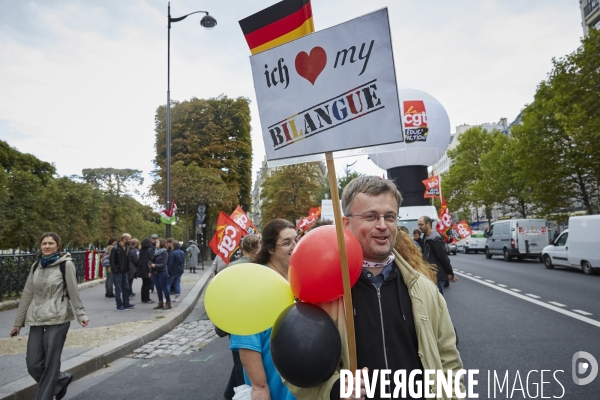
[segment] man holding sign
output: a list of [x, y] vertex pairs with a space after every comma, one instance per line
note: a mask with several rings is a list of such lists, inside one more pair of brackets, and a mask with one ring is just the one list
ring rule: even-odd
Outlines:
[[[376, 373], [405, 371], [407, 377], [413, 371], [426, 369], [452, 371], [452, 379], [462, 391], [462, 379], [456, 376], [456, 371], [462, 369], [462, 362], [455, 345], [455, 335], [445, 301], [433, 283], [413, 269], [394, 249], [397, 232], [397, 216], [402, 197], [393, 182], [376, 176], [361, 176], [350, 182], [344, 190], [342, 200], [344, 228], [349, 230], [357, 237], [363, 252], [363, 270], [358, 281], [352, 289], [356, 338], [357, 368], [368, 368], [362, 382], [362, 395], [379, 400], [382, 391], [393, 394], [396, 389], [396, 382], [387, 380], [387, 387], [381, 387], [382, 378], [376, 380]], [[340, 398], [341, 388], [346, 394], [349, 389], [346, 381], [341, 385], [339, 370], [322, 385], [310, 388], [300, 388], [287, 384], [298, 400], [327, 400]], [[335, 320], [342, 338], [342, 354], [341, 369], [349, 369], [348, 345], [342, 299], [321, 305]], [[401, 392], [409, 395], [402, 398], [420, 398], [430, 389], [419, 376], [412, 385], [406, 383]], [[355, 394], [353, 388], [353, 394], [346, 398], [365, 398]], [[366, 388], [364, 379], [371, 383]]]

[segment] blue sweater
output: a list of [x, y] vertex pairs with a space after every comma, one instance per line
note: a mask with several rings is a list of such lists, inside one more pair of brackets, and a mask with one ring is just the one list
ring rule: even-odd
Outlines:
[[185, 254], [182, 250], [178, 249], [173, 249], [169, 255], [168, 262], [168, 272], [170, 276], [174, 276], [178, 275], [183, 274], [184, 270], [184, 266]]

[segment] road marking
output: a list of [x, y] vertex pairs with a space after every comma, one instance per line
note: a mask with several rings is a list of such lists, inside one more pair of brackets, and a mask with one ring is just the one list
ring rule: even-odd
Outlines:
[[509, 290], [516, 292], [521, 292], [521, 290], [513, 288], [512, 288]]
[[212, 355], [211, 355], [206, 358], [202, 360], [189, 360], [189, 362], [204, 362], [208, 360], [214, 356]]
[[491, 280], [487, 280], [487, 279], [484, 281], [491, 283], [495, 283], [495, 282]]
[[533, 298], [538, 299], [541, 297], [536, 295], [530, 294], [526, 294], [526, 296], [532, 297]]
[[593, 314], [582, 310], [575, 310], [575, 309], [572, 311], [586, 316], [590, 315], [594, 315]]
[[541, 301], [523, 295], [510, 290], [499, 287], [480, 280], [475, 279], [471, 277], [461, 274], [464, 278], [472, 280], [481, 284], [521, 299], [540, 306], [556, 312], [570, 317], [600, 328], [600, 321], [595, 320], [581, 315]]
[[498, 284], [498, 286], [505, 288], [507, 288], [507, 285], [502, 284]]
[[472, 274], [470, 273], [466, 273], [467, 275], [472, 276]]
[[473, 276], [476, 278], [481, 279], [481, 277], [479, 276]]
[[559, 307], [566, 307], [566, 305], [564, 305], [564, 304], [553, 301], [549, 301], [548, 303], [552, 304]]

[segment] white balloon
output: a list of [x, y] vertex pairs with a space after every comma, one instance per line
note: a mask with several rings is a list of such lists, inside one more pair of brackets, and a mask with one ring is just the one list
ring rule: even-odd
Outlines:
[[[406, 149], [369, 155], [371, 160], [382, 169], [389, 169], [397, 167], [414, 165], [431, 166], [443, 156], [449, 144], [450, 138], [450, 122], [446, 111], [439, 101], [430, 95], [422, 91], [413, 89], [399, 89], [400, 110], [403, 120]], [[423, 128], [428, 129], [425, 135]]]

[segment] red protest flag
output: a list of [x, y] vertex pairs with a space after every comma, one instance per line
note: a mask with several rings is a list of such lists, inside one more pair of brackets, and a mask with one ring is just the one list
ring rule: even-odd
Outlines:
[[250, 49], [253, 55], [296, 39], [310, 33], [314, 32], [314, 25], [310, 0], [283, 0], [239, 21], [240, 26]]
[[230, 216], [230, 218], [234, 221], [241, 227], [243, 232], [249, 234], [258, 234], [258, 229], [241, 207], [239, 204]]
[[440, 198], [440, 183], [439, 176], [436, 175], [428, 179], [422, 181], [426, 188], [424, 196], [424, 198]]
[[438, 221], [436, 229], [447, 241], [448, 237], [447, 232], [448, 228], [451, 228], [452, 224], [452, 219], [448, 208], [445, 200], [442, 196], [442, 203], [439, 214]]
[[211, 240], [209, 245], [213, 252], [221, 257], [225, 263], [236, 260], [235, 255], [240, 246], [241, 240], [244, 233], [241, 229], [238, 224], [221, 211], [219, 214], [217, 221], [217, 228], [215, 234]]
[[459, 235], [460, 239], [463, 239], [469, 236], [471, 236], [472, 232], [472, 231], [469, 225], [465, 220], [461, 220], [461, 221], [454, 225], [453, 228], [457, 233]]
[[315, 223], [319, 218], [321, 214], [321, 206], [317, 207], [314, 207], [309, 210], [309, 214], [307, 217], [303, 217], [299, 222], [296, 227], [296, 231], [298, 235], [300, 235], [307, 231], [309, 227]]

